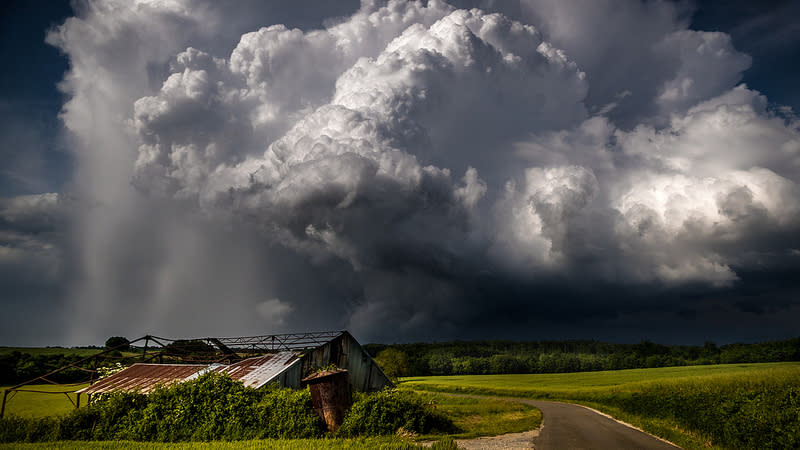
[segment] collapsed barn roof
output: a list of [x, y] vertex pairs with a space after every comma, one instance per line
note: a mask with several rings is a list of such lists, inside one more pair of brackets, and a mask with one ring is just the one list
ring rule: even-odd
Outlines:
[[137, 363], [121, 371], [76, 392], [89, 394], [104, 393], [119, 391], [133, 391], [147, 394], [159, 385], [166, 385], [196, 379], [202, 374], [210, 372], [225, 373], [235, 380], [240, 381], [246, 386], [254, 388], [259, 388], [271, 382], [283, 372], [300, 362], [297, 352], [279, 352], [279, 353], [246, 359], [232, 365], [214, 364], [207, 365], [197, 364], [167, 364]]
[[[334, 366], [348, 370], [351, 389], [368, 393], [393, 385], [372, 358], [347, 331], [332, 332], [270, 335], [228, 338], [207, 338], [199, 339], [217, 346], [226, 361], [241, 360], [227, 364], [216, 362], [200, 364], [170, 364], [138, 363], [75, 392], [90, 394], [106, 393], [118, 391], [151, 392], [157, 385], [165, 385], [192, 380], [207, 372], [225, 373], [249, 387], [258, 388], [272, 382], [277, 382], [284, 387], [300, 388], [303, 384], [302, 379], [322, 367]], [[254, 357], [240, 359], [240, 354], [267, 353]], [[149, 336], [149, 340], [158, 343], [170, 340]]]

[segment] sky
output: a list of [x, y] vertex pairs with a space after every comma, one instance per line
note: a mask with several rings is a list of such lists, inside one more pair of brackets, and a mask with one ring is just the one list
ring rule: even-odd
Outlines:
[[800, 34], [798, 2], [485, 0], [241, 1], [228, 3], [206, 0], [13, 1], [0, 5], [0, 55], [6, 63], [0, 74], [0, 304], [5, 312], [0, 345], [99, 345], [110, 335], [183, 337], [228, 336], [348, 329], [363, 343], [470, 339], [653, 341], [670, 344], [753, 342], [800, 336], [800, 92], [796, 87]]

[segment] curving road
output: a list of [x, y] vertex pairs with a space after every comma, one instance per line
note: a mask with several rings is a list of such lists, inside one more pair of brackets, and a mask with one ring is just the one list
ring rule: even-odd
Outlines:
[[[543, 417], [542, 424], [539, 429], [523, 433], [518, 433], [456, 441], [460, 448], [468, 450], [501, 449], [570, 450], [621, 450], [634, 449], [673, 450], [681, 448], [637, 429], [617, 421], [597, 411], [575, 404], [517, 398], [497, 397], [501, 399], [515, 401], [531, 405], [541, 410]], [[476, 395], [445, 394], [478, 398], [490, 398]]]
[[534, 406], [541, 410], [543, 415], [543, 422], [538, 436], [533, 438], [533, 447], [538, 450], [565, 449], [575, 450], [580, 449], [636, 449], [675, 450], [679, 447], [616, 421], [593, 410], [578, 405], [555, 402], [518, 399], [523, 402]]

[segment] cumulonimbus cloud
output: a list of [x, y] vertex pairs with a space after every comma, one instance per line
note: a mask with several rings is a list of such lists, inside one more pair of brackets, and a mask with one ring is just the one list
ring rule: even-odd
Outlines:
[[[212, 294], [232, 289], [239, 298], [223, 300], [230, 307], [218, 329], [231, 329], [239, 318], [258, 316], [280, 329], [310, 322], [346, 325], [377, 339], [383, 334], [370, 317], [393, 323], [408, 336], [422, 336], [438, 323], [450, 331], [468, 325], [490, 307], [482, 278], [493, 277], [521, 286], [558, 285], [569, 291], [574, 280], [660, 290], [700, 286], [710, 292], [731, 287], [755, 260], [764, 268], [791, 252], [779, 238], [798, 231], [799, 130], [796, 118], [773, 109], [762, 95], [738, 83], [752, 60], [734, 48], [727, 34], [688, 30], [674, 4], [628, 2], [618, 11], [576, 11], [570, 2], [526, 1], [514, 10], [488, 2], [472, 2], [480, 8], [458, 9], [442, 1], [364, 1], [359, 10], [320, 29], [303, 30], [267, 23], [259, 30], [244, 30], [238, 42], [221, 51], [209, 38], [227, 19], [201, 2], [139, 2], [89, 6], [80, 18], [67, 21], [49, 38], [70, 56], [71, 69], [64, 83], [71, 96], [62, 117], [76, 138], [80, 196], [97, 198], [97, 206], [81, 217], [74, 241], [84, 272], [74, 289], [77, 309], [125, 310], [134, 297], [151, 313], [171, 318], [180, 305], [213, 304]], [[156, 239], [151, 250], [107, 247], [121, 239]], [[286, 279], [313, 286], [294, 295]], [[511, 298], [504, 306], [528, 311], [531, 305]], [[106, 283], [133, 273], [136, 285]], [[237, 253], [224, 250], [226, 239], [234, 240]], [[292, 277], [281, 276], [281, 265], [294, 268]], [[605, 33], [612, 22], [621, 32]], [[180, 267], [188, 254], [197, 259]]]

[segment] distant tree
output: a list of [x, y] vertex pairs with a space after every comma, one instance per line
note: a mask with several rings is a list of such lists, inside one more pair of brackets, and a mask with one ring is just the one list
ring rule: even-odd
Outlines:
[[130, 344], [129, 340], [125, 337], [119, 336], [114, 336], [107, 339], [105, 344], [106, 349], [111, 349], [120, 346], [117, 350], [124, 351], [130, 349]]
[[172, 356], [195, 357], [205, 357], [217, 353], [214, 347], [201, 340], [177, 340], [169, 343], [165, 348], [164, 353]]
[[390, 347], [379, 352], [375, 360], [387, 376], [393, 379], [408, 375], [409, 373], [408, 357], [402, 350]]
[[428, 366], [431, 374], [436, 375], [448, 375], [452, 374], [452, 362], [453, 358], [452, 354], [436, 351], [431, 354], [428, 359]]

